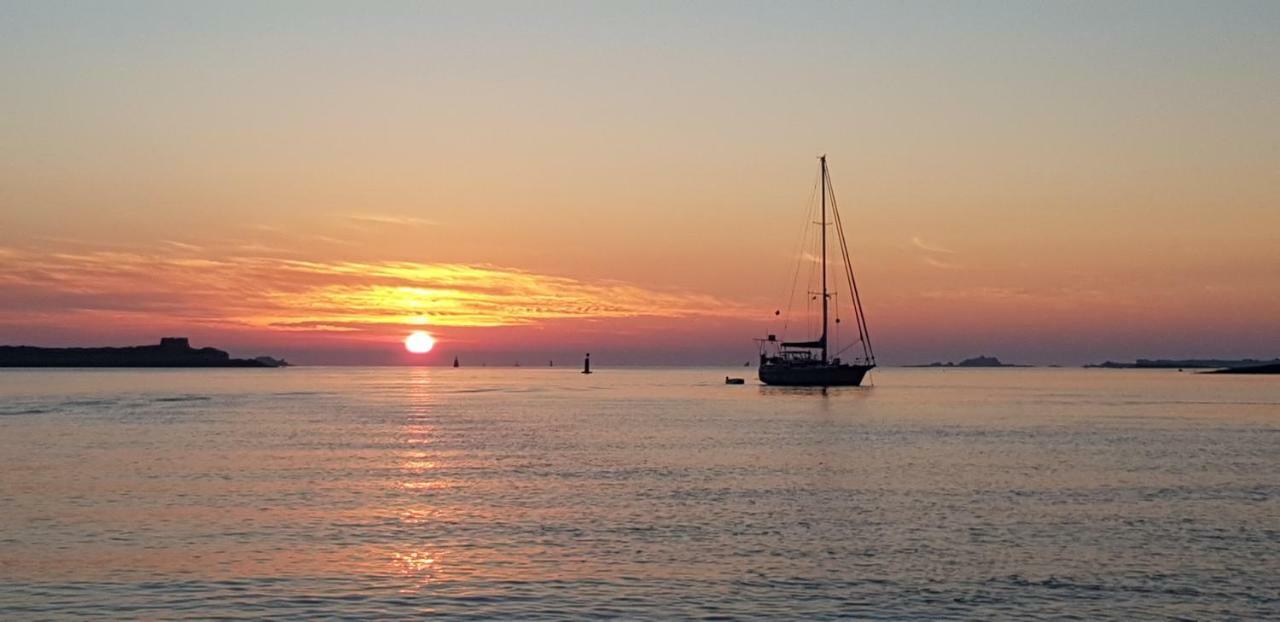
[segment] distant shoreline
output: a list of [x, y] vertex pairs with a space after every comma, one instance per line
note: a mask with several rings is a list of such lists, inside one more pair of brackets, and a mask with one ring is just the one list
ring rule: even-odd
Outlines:
[[934, 362], [927, 364], [923, 364], [903, 365], [903, 367], [924, 368], [1001, 368], [1024, 367], [1032, 367], [1031, 365], [1009, 364], [1001, 362], [997, 357], [991, 357], [984, 355], [965, 359], [958, 363], [950, 362]]
[[251, 359], [232, 358], [227, 352], [212, 347], [192, 348], [185, 337], [166, 337], [157, 345], [117, 347], [82, 347], [50, 348], [30, 346], [0, 346], [0, 367], [47, 368], [275, 368], [289, 366], [286, 361], [264, 356]]
[[1206, 374], [1229, 374], [1252, 375], [1280, 375], [1280, 363], [1253, 366], [1235, 367], [1202, 372]]
[[1124, 369], [1233, 369], [1280, 365], [1280, 359], [1265, 360], [1251, 359], [1138, 359], [1133, 363], [1126, 363], [1109, 361], [1099, 364], [1086, 364], [1085, 368]]

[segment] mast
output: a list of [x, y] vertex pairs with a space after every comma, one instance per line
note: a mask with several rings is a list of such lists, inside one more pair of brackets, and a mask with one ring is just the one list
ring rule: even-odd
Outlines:
[[827, 194], [827, 171], [826, 158], [825, 154], [820, 156], [821, 170], [821, 200], [822, 204], [821, 219], [821, 247], [822, 295], [822, 327], [821, 346], [822, 362], [826, 364], [828, 351], [827, 342], [828, 312], [827, 258], [826, 204]]

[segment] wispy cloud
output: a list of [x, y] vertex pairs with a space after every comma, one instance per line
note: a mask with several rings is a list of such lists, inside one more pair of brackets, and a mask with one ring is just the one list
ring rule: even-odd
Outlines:
[[247, 243], [234, 246], [235, 251], [242, 253], [247, 253], [257, 255], [265, 254], [278, 255], [297, 255], [296, 251], [284, 248], [258, 243]]
[[911, 243], [916, 247], [922, 250], [933, 253], [950, 254], [955, 254], [955, 251], [933, 244], [927, 242], [918, 236], [913, 236], [911, 239]]
[[912, 236], [910, 240], [912, 245], [918, 249], [924, 251], [920, 256], [920, 261], [926, 265], [937, 269], [948, 270], [956, 270], [964, 267], [948, 257], [956, 255], [955, 251], [927, 242], [919, 236]]
[[1028, 300], [1081, 303], [1094, 303], [1105, 298], [1107, 293], [1094, 288], [1062, 287], [1039, 287], [1035, 288], [1015, 287], [982, 286], [978, 287], [920, 291], [918, 295], [922, 298], [945, 300], [965, 300], [969, 301], [986, 300], [991, 301]]
[[408, 226], [412, 227], [425, 226], [432, 226], [438, 224], [434, 221], [425, 218], [380, 214], [354, 214], [346, 216], [348, 220], [361, 225], [394, 226]]
[[927, 265], [935, 268], [947, 270], [953, 270], [962, 268], [962, 266], [956, 263], [947, 261], [926, 255], [926, 256], [921, 257], [921, 261]]
[[927, 299], [954, 300], [976, 300], [980, 299], [995, 300], [1004, 300], [1018, 298], [1028, 298], [1033, 295], [1031, 291], [1024, 288], [992, 287], [981, 287], [941, 290], [928, 290], [919, 292], [919, 297]]
[[167, 240], [162, 243], [180, 250], [196, 252], [204, 250], [201, 246], [185, 242], [174, 240]]
[[339, 238], [331, 236], [314, 234], [304, 236], [306, 240], [310, 240], [332, 245], [345, 246], [354, 246], [355, 242], [352, 240]]
[[27, 251], [13, 254], [0, 267], [0, 322], [16, 324], [35, 316], [57, 319], [86, 314], [104, 314], [136, 320], [152, 318], [201, 324], [229, 325], [286, 331], [386, 332], [397, 326], [424, 324], [445, 327], [486, 327], [535, 325], [549, 320], [648, 317], [717, 317], [749, 315], [750, 311], [714, 297], [690, 293], [655, 290], [623, 282], [582, 280], [497, 266], [442, 263], [386, 262], [327, 262], [269, 256], [193, 257], [186, 252], [179, 255], [108, 252], [42, 253]]

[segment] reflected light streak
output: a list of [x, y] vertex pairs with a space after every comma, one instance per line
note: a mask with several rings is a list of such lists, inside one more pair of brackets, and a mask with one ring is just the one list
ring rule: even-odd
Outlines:
[[439, 569], [437, 562], [437, 555], [426, 551], [412, 551], [407, 553], [393, 552], [390, 559], [393, 569], [400, 575], [410, 581], [411, 586], [400, 590], [401, 593], [410, 593], [419, 590], [438, 579]]
[[[400, 491], [419, 491], [451, 487], [451, 483], [439, 480], [436, 473], [441, 466], [432, 452], [424, 451], [423, 447], [432, 443], [437, 430], [432, 423], [432, 413], [438, 398], [432, 387], [432, 374], [430, 370], [414, 369], [408, 372], [408, 380], [402, 384], [402, 396], [406, 406], [406, 414], [400, 436], [406, 448], [399, 452], [398, 470], [405, 479], [395, 484]], [[437, 580], [440, 573], [437, 554], [424, 550], [392, 551], [389, 561], [392, 570], [407, 581], [408, 585], [400, 590], [401, 593], [412, 593]], [[400, 522], [407, 525], [425, 524], [435, 519], [438, 508], [423, 506], [420, 497], [410, 495], [403, 499], [413, 505], [398, 514]]]

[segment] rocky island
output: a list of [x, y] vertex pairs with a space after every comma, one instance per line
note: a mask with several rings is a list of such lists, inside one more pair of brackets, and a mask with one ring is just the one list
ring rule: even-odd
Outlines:
[[156, 345], [85, 348], [81, 347], [53, 348], [26, 346], [0, 346], [0, 367], [234, 367], [263, 368], [288, 366], [287, 362], [269, 357], [260, 357], [253, 359], [234, 359], [225, 351], [210, 347], [192, 348], [186, 337], [165, 337]]
[[1210, 371], [1200, 373], [1219, 374], [1257, 374], [1280, 375], [1280, 363], [1272, 363], [1268, 364], [1232, 367]]
[[983, 355], [966, 359], [958, 363], [950, 362], [935, 362], [927, 364], [911, 365], [905, 367], [1012, 367], [1028, 367], [1027, 365], [1007, 364], [1002, 362], [996, 357], [991, 357]]

